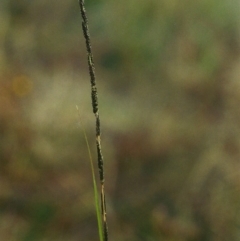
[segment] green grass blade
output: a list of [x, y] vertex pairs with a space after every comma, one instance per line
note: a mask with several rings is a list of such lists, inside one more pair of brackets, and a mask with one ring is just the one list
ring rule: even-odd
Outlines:
[[78, 106], [76, 106], [78, 112], [79, 122], [80, 122], [80, 126], [84, 135], [84, 138], [87, 146], [89, 158], [91, 168], [93, 184], [94, 192], [95, 207], [97, 219], [98, 226], [99, 236], [100, 241], [103, 241], [103, 229], [101, 215], [101, 211], [99, 203], [99, 195], [96, 182], [94, 167], [90, 147], [86, 133], [86, 132], [80, 120], [80, 118]]

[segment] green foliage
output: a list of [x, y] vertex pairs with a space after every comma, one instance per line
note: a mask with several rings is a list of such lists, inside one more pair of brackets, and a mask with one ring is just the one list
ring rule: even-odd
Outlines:
[[95, 207], [97, 220], [98, 226], [99, 236], [99, 240], [101, 241], [105, 240], [103, 238], [103, 227], [102, 223], [101, 210], [99, 200], [99, 194], [96, 181], [94, 166], [91, 152], [90, 147], [86, 133], [85, 129], [82, 124], [80, 120], [80, 116], [78, 106], [76, 106], [78, 113], [80, 124], [84, 137], [87, 147], [89, 158], [90, 165], [91, 169], [93, 185], [94, 195]]

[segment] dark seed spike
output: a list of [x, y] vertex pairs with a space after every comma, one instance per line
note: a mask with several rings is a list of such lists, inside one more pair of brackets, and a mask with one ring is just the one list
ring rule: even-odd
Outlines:
[[88, 63], [90, 79], [91, 87], [91, 94], [93, 113], [95, 114], [96, 122], [96, 141], [97, 155], [98, 163], [99, 175], [101, 186], [101, 209], [102, 213], [103, 227], [104, 241], [108, 241], [108, 229], [106, 211], [106, 204], [104, 186], [104, 166], [103, 157], [101, 147], [101, 135], [100, 121], [98, 105], [98, 97], [96, 84], [95, 71], [92, 52], [90, 40], [90, 36], [88, 26], [88, 20], [86, 14], [86, 10], [84, 6], [84, 0], [79, 0], [80, 9], [82, 18], [82, 27], [83, 33], [85, 40], [88, 58]]

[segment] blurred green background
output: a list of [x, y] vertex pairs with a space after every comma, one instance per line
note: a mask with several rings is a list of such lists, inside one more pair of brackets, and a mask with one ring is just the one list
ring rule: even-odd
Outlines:
[[[102, 146], [105, 159], [107, 200], [109, 231], [109, 240], [120, 241], [236, 241], [240, 239], [240, 77], [240, 2], [236, 0], [131, 0], [127, 1], [105, 0], [86, 0], [96, 70], [102, 128]], [[92, 154], [95, 158], [95, 130], [90, 97], [90, 89], [85, 44], [81, 28], [81, 18], [77, 0], [61, 1], [33, 0], [1, 0], [0, 5], [0, 216], [0, 236], [2, 241], [94, 241], [98, 239], [91, 175], [86, 145], [79, 123], [76, 104], [80, 111], [81, 120], [90, 141]]]

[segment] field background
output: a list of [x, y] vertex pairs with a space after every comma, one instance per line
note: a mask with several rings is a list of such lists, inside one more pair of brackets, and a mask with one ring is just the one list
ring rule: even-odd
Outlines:
[[[240, 237], [240, 29], [240, 2], [236, 0], [130, 0], [126, 1], [106, 0], [86, 0], [96, 70], [102, 128], [102, 147], [105, 160], [107, 201], [109, 230], [109, 241], [238, 241]], [[0, 224], [0, 241], [98, 241], [91, 175], [86, 145], [75, 106], [79, 108], [81, 121], [88, 135], [92, 153], [95, 160], [95, 130], [90, 97], [90, 87], [84, 39], [81, 28], [81, 18], [77, 0], [59, 1], [37, 0], [0, 0]]]

